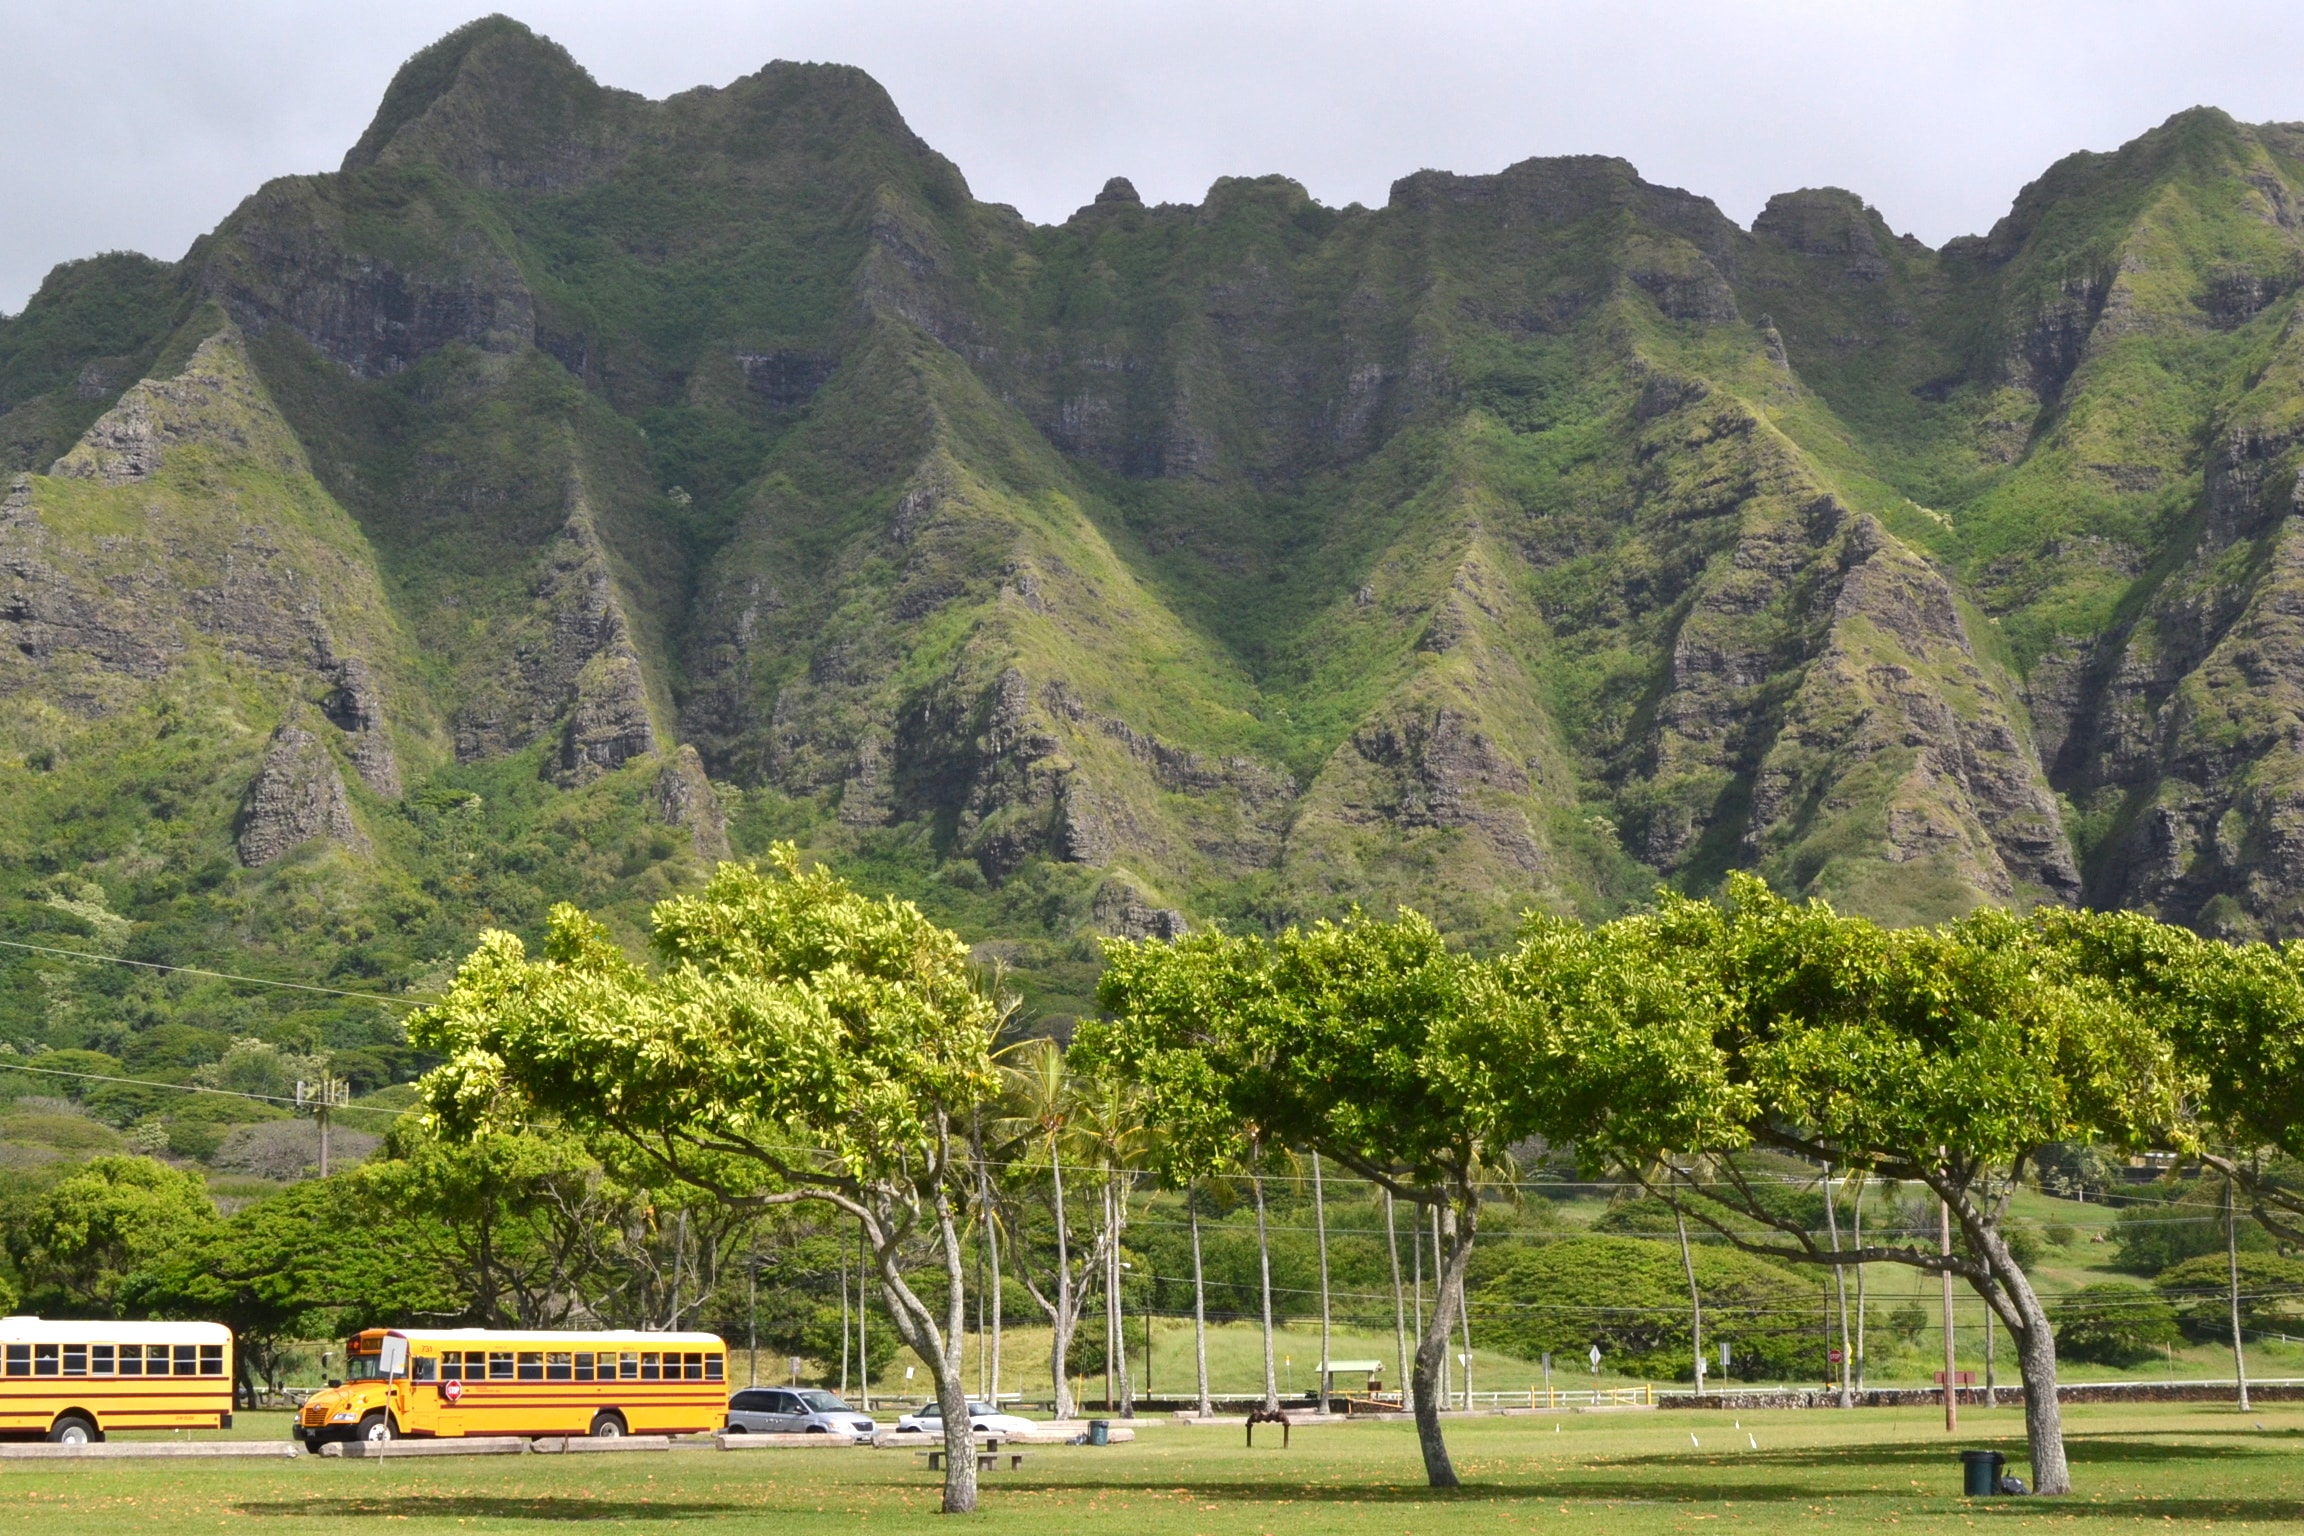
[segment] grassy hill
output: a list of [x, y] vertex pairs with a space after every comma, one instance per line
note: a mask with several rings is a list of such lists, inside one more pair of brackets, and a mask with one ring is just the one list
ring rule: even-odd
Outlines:
[[[489, 924], [533, 932], [552, 900], [578, 900], [631, 937], [650, 900], [784, 837], [912, 898], [1010, 964], [1042, 1029], [1089, 1007], [1097, 935], [1287, 921], [1413, 902], [1470, 945], [1496, 943], [1529, 908], [1603, 917], [1669, 884], [1701, 892], [1736, 867], [1890, 921], [1936, 920], [1984, 902], [2131, 905], [2221, 934], [2290, 934], [2301, 892], [2294, 519], [2304, 415], [2294, 316], [2304, 276], [2304, 130], [2188, 111], [2115, 153], [2061, 160], [1988, 233], [1929, 250], [1844, 190], [1787, 192], [1749, 227], [1600, 156], [1403, 178], [1382, 207], [1323, 208], [1285, 177], [1220, 180], [1200, 204], [1146, 206], [1123, 180], [1053, 227], [981, 201], [860, 71], [790, 63], [655, 102], [600, 86], [556, 44], [492, 17], [410, 59], [339, 171], [261, 187], [178, 264], [114, 254], [58, 268], [0, 341], [0, 937], [363, 991], [421, 992]], [[303, 1052], [367, 1053], [405, 1075], [391, 1007], [15, 953], [0, 965], [0, 1041], [128, 1058], [164, 1026]]]

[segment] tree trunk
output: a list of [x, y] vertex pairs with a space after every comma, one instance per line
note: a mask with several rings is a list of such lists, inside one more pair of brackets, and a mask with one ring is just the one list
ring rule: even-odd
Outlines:
[[1398, 1381], [1404, 1407], [1413, 1408], [1405, 1298], [1398, 1259], [1396, 1226], [1394, 1216], [1394, 1196], [1387, 1190], [1383, 1193], [1391, 1284], [1394, 1292]]
[[[1444, 1346], [1439, 1358], [1438, 1401], [1440, 1411], [1446, 1411], [1453, 1402], [1450, 1356], [1451, 1351]], [[1430, 1212], [1431, 1243], [1435, 1264], [1435, 1316], [1439, 1313], [1438, 1286], [1442, 1250], [1441, 1226], [1438, 1209]]]
[[[1868, 1303], [1865, 1265], [1860, 1263], [1856, 1266], [1857, 1296], [1856, 1327], [1854, 1349], [1854, 1378], [1856, 1390], [1862, 1391], [1865, 1387], [1865, 1355]], [[1864, 1246], [1862, 1234], [1862, 1207], [1867, 1181], [1859, 1181], [1853, 1212], [1853, 1245], [1860, 1251]]]
[[963, 1248], [949, 1203], [939, 1198], [939, 1240], [944, 1253], [948, 1297], [947, 1316], [941, 1330], [923, 1300], [903, 1281], [897, 1244], [883, 1227], [874, 1245], [883, 1295], [900, 1340], [929, 1366], [943, 1423], [945, 1478], [941, 1510], [945, 1513], [973, 1513], [977, 1505], [977, 1469], [962, 1360], [965, 1319], [965, 1268]]
[[1703, 1394], [1705, 1367], [1701, 1327], [1702, 1321], [1700, 1294], [1692, 1262], [1692, 1255], [1685, 1226], [1685, 1219], [1675, 1205], [1675, 1213], [1680, 1247], [1691, 1300], [1692, 1327], [1693, 1390], [1700, 1398]]
[[1260, 1172], [1260, 1143], [1251, 1143], [1251, 1179], [1256, 1213], [1259, 1255], [1264, 1383], [1264, 1406], [1267, 1411], [1277, 1411], [1279, 1406], [1274, 1347], [1267, 1212]]
[[1436, 1295], [1432, 1313], [1419, 1338], [1414, 1363], [1414, 1415], [1429, 1485], [1438, 1489], [1459, 1485], [1443, 1436], [1440, 1417], [1444, 1401], [1439, 1388], [1440, 1369], [1449, 1348], [1457, 1308], [1461, 1303], [1476, 1219], [1468, 1213], [1459, 1213], [1453, 1205], [1442, 1205], [1433, 1210], [1441, 1229], [1441, 1246], [1436, 1249]]
[[848, 1275], [844, 1254], [840, 1266], [839, 1277], [842, 1305], [842, 1341], [840, 1394], [844, 1400], [850, 1394], [850, 1352], [853, 1341], [853, 1333], [849, 1311], [850, 1294], [847, 1283]]
[[1187, 1191], [1193, 1268], [1194, 1328], [1197, 1400], [1198, 1411], [1202, 1417], [1213, 1417], [1213, 1410], [1209, 1386], [1204, 1299], [1204, 1283], [1200, 1227], [1196, 1181]]
[[[1845, 1266], [1834, 1264], [1833, 1270], [1837, 1296], [1840, 1344], [1839, 1405], [1843, 1410], [1853, 1406], [1850, 1384], [1850, 1335]], [[1823, 1182], [1829, 1238], [1834, 1253], [1840, 1252], [1840, 1245], [1830, 1167], [1827, 1163]]]
[[989, 1166], [984, 1158], [980, 1135], [974, 1146], [977, 1163], [979, 1199], [982, 1212], [983, 1231], [989, 1262], [989, 1289], [991, 1312], [989, 1359], [989, 1400], [996, 1409], [999, 1401], [1002, 1343], [1002, 1293], [997, 1215], [989, 1181]]
[[1060, 1420], [1072, 1418], [1074, 1411], [1067, 1368], [1067, 1359], [1075, 1322], [1060, 1155], [1055, 1136], [1051, 1133], [1049, 1143], [1057, 1258], [1057, 1297], [1052, 1313], [1052, 1368], [1055, 1417]]
[[1331, 1330], [1330, 1274], [1324, 1212], [1324, 1195], [1320, 1154], [1315, 1150], [1312, 1160], [1320, 1286], [1321, 1331], [1317, 1383], [1321, 1412], [1328, 1412], [1330, 1387]]
[[2060, 1405], [2057, 1394], [2058, 1371], [2052, 1323], [2029, 1279], [2013, 1258], [1997, 1225], [1976, 1216], [1965, 1200], [1960, 1213], [1971, 1251], [1983, 1260], [1990, 1284], [1976, 1286], [1988, 1304], [1997, 1307], [2016, 1347], [2025, 1391], [2025, 1420], [2036, 1494], [2059, 1495], [2071, 1492], [2070, 1471], [2061, 1430]]
[[2228, 1257], [2231, 1344], [2234, 1358], [2238, 1410], [2244, 1413], [2251, 1412], [2249, 1388], [2246, 1373], [2241, 1321], [2240, 1286], [2237, 1256], [2233, 1179], [2228, 1174], [2225, 1179], [2224, 1208]]

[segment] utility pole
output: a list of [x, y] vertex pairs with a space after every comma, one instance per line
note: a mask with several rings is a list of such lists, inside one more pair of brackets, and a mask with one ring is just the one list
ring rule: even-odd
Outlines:
[[349, 1082], [324, 1072], [317, 1082], [298, 1080], [295, 1085], [295, 1102], [299, 1109], [310, 1109], [314, 1114], [319, 1136], [319, 1177], [326, 1178], [330, 1173], [330, 1133], [332, 1108], [349, 1103]]

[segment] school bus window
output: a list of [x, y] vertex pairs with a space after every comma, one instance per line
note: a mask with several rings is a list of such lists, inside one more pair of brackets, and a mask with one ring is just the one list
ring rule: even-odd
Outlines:
[[145, 1375], [150, 1376], [166, 1376], [170, 1374], [170, 1348], [165, 1345], [149, 1345], [146, 1350], [146, 1366]]
[[566, 1352], [549, 1352], [545, 1357], [544, 1379], [555, 1381], [568, 1381], [573, 1379], [571, 1354]]
[[706, 1356], [706, 1374], [708, 1380], [719, 1381], [723, 1379], [723, 1356], [717, 1353]]
[[87, 1375], [88, 1353], [88, 1346], [84, 1345], [66, 1345], [63, 1349], [63, 1374], [67, 1376], [83, 1376]]
[[490, 1379], [507, 1380], [514, 1379], [514, 1361], [512, 1352], [490, 1352], [488, 1358]]
[[10, 1376], [28, 1376], [30, 1372], [30, 1346], [25, 1344], [12, 1344], [5, 1347], [5, 1373]]
[[619, 1356], [619, 1377], [624, 1380], [638, 1380], [639, 1364], [639, 1355], [634, 1352], [621, 1352]]
[[99, 1344], [91, 1347], [91, 1374], [99, 1376], [111, 1376], [115, 1374], [115, 1346], [107, 1344]]
[[594, 1380], [594, 1369], [595, 1355], [591, 1353], [579, 1352], [574, 1355], [574, 1379], [578, 1381], [589, 1382]]
[[659, 1355], [655, 1352], [642, 1352], [640, 1359], [640, 1380], [656, 1380], [660, 1378]]
[[543, 1357], [541, 1352], [522, 1351], [518, 1355], [518, 1380], [544, 1380]]
[[34, 1375], [41, 1377], [52, 1377], [58, 1374], [59, 1363], [58, 1346], [53, 1344], [34, 1345]]
[[207, 1377], [214, 1377], [223, 1375], [223, 1350], [221, 1345], [204, 1345], [199, 1347], [200, 1367], [200, 1375]]
[[419, 1382], [429, 1382], [435, 1380], [440, 1362], [435, 1357], [419, 1356], [412, 1360], [412, 1380]]
[[440, 1372], [442, 1380], [462, 1380], [464, 1375], [463, 1354], [459, 1351], [444, 1351], [441, 1356]]

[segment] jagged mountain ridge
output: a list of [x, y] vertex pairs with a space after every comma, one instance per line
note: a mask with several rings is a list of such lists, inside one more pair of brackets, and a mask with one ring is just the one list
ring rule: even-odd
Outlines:
[[[91, 878], [177, 936], [256, 933], [219, 892], [317, 903], [266, 941], [310, 960], [349, 947], [388, 967], [432, 962], [477, 921], [529, 922], [548, 895], [632, 906], [722, 848], [789, 834], [873, 871], [1055, 975], [1083, 930], [1154, 932], [1210, 917], [1259, 923], [1411, 900], [1477, 940], [1531, 906], [1602, 914], [1668, 880], [1703, 890], [1734, 866], [1892, 920], [1934, 919], [1982, 901], [2130, 904], [2223, 932], [2291, 932], [2299, 889], [2292, 527], [2304, 430], [2292, 324], [2304, 267], [2304, 130], [2187, 112], [2118, 152], [2060, 161], [1988, 235], [1929, 251], [1847, 192], [1781, 195], [1749, 229], [1612, 159], [1531, 160], [1490, 177], [1417, 172], [1380, 208], [1324, 209], [1283, 177], [1220, 181], [1201, 205], [1147, 207], [1121, 179], [1060, 226], [981, 203], [859, 71], [793, 64], [656, 103], [598, 86], [559, 48], [501, 17], [464, 28], [410, 61], [339, 172], [270, 183], [174, 266], [116, 255], [62, 268], [0, 333], [0, 450], [19, 472], [0, 515], [0, 806], [28, 879]], [[197, 868], [212, 895], [154, 894]]]

